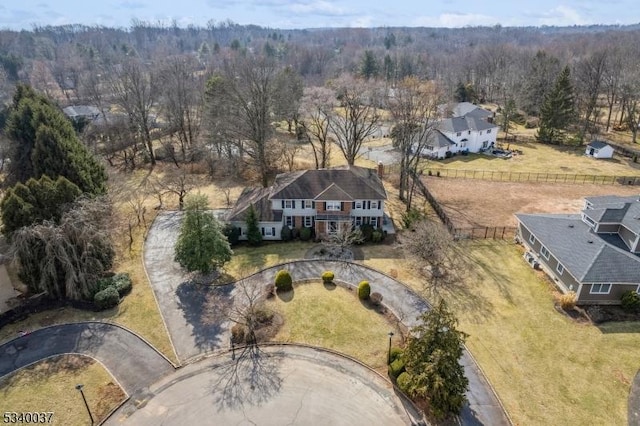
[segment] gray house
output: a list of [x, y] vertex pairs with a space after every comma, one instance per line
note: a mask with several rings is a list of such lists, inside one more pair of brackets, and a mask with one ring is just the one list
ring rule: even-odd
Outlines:
[[525, 258], [532, 265], [541, 267], [555, 282], [557, 287], [563, 292], [574, 291], [580, 304], [619, 304], [622, 294], [630, 290], [640, 291], [640, 200], [636, 197], [601, 196], [585, 198], [585, 209], [579, 214], [517, 214], [518, 224], [518, 240], [526, 247]]

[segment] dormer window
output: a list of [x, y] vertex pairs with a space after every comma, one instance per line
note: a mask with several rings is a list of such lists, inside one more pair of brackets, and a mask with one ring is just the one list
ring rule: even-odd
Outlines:
[[584, 213], [582, 216], [583, 221], [589, 225], [589, 226], [593, 228], [595, 225], [595, 221], [594, 221], [586, 215]]

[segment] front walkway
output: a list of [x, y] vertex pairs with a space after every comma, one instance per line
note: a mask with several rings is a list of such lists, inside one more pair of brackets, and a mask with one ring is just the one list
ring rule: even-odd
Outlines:
[[[323, 271], [330, 270], [335, 273], [335, 279], [354, 288], [361, 280], [369, 280], [371, 291], [380, 293], [383, 297], [383, 303], [407, 328], [416, 325], [418, 316], [430, 307], [418, 294], [400, 282], [380, 272], [356, 263], [335, 261], [305, 260], [291, 262], [268, 268], [228, 286], [212, 288], [205, 288], [185, 282], [179, 267], [173, 260], [173, 251], [179, 228], [179, 214], [171, 212], [158, 215], [149, 232], [145, 247], [144, 258], [151, 282], [178, 356], [182, 363], [214, 351], [228, 348], [230, 340], [229, 323], [220, 311], [221, 307], [233, 305], [239, 285], [262, 286], [273, 283], [276, 272], [281, 269], [288, 269], [295, 281], [319, 279]], [[509, 425], [509, 421], [495, 394], [471, 356], [465, 351], [462, 361], [470, 386], [467, 396], [469, 403], [461, 416], [464, 424]], [[215, 306], [210, 306], [211, 300], [217, 301]], [[214, 298], [206, 297], [214, 291]]]

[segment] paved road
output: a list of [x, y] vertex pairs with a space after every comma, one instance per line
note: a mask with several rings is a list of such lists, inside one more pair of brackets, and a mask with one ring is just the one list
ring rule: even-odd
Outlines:
[[[363, 279], [370, 282], [372, 292], [379, 292], [383, 297], [383, 304], [391, 311], [408, 327], [415, 326], [419, 315], [430, 306], [415, 292], [395, 279], [365, 266], [349, 262], [317, 260], [300, 260], [268, 268], [228, 286], [212, 288], [194, 285], [184, 281], [184, 276], [178, 265], [172, 261], [180, 216], [173, 211], [159, 214], [149, 232], [145, 247], [144, 259], [149, 276], [179, 358], [183, 362], [213, 351], [229, 348], [229, 324], [219, 312], [233, 303], [240, 284], [248, 287], [265, 286], [274, 282], [275, 275], [279, 269], [288, 269], [294, 280], [319, 279], [324, 270], [334, 270], [336, 280], [353, 287]], [[469, 404], [462, 413], [463, 424], [506, 425], [510, 423], [496, 396], [471, 356], [465, 351], [462, 361], [471, 386], [467, 394]]]
[[311, 425], [315, 424], [338, 425], [382, 425], [389, 426], [415, 424], [421, 419], [412, 406], [396, 395], [390, 383], [371, 370], [352, 360], [321, 350], [297, 346], [271, 347], [264, 346], [251, 356], [241, 357], [237, 368], [228, 353], [186, 366], [150, 388], [145, 404], [138, 408], [132, 403], [127, 403], [111, 416], [106, 425], [128, 424], [143, 425], [211, 424], [222, 425], [250, 424], [269, 425]]
[[128, 395], [148, 386], [175, 370], [173, 366], [152, 347], [138, 336], [123, 328], [113, 324], [94, 322], [85, 322], [52, 326], [37, 330], [0, 345], [0, 377], [26, 366], [51, 356], [74, 353], [89, 356], [101, 362], [117, 380]]
[[628, 422], [629, 426], [640, 426], [640, 370], [636, 375], [633, 382], [631, 386], [630, 393], [628, 400]]

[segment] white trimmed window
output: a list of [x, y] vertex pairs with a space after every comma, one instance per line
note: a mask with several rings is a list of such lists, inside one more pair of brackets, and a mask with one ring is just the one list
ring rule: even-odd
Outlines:
[[271, 227], [264, 227], [263, 230], [264, 236], [274, 236], [273, 232], [273, 228]]
[[530, 234], [529, 241], [531, 244], [535, 244], [536, 242], [535, 236], [532, 234]]
[[379, 207], [379, 202], [377, 201], [371, 201], [371, 209], [378, 209]]
[[488, 129], [487, 132], [487, 134], [491, 133], [491, 129]]
[[294, 222], [294, 218], [291, 216], [286, 216], [285, 219], [285, 225], [291, 227], [293, 227]]
[[549, 252], [544, 245], [543, 247], [542, 245], [540, 253], [541, 255], [541, 256], [548, 260], [549, 260], [550, 253]]
[[325, 210], [330, 211], [340, 211], [341, 209], [341, 202], [337, 201], [327, 201], [326, 204]]
[[557, 270], [558, 274], [562, 275], [564, 271], [564, 268], [562, 264], [558, 263], [557, 267], [556, 268], [556, 272]]
[[284, 207], [288, 209], [294, 208], [293, 207], [293, 200], [285, 200], [284, 203]]
[[310, 216], [305, 216], [304, 221], [304, 226], [308, 228], [312, 227], [312, 217]]
[[585, 222], [592, 227], [596, 226], [595, 225], [595, 222], [590, 218], [587, 215], [583, 214], [582, 217], [584, 222]]
[[356, 216], [355, 219], [355, 225], [358, 226], [362, 225], [362, 217], [358, 216]]
[[355, 201], [355, 209], [362, 209], [362, 201]]
[[459, 136], [457, 137], [461, 136], [461, 132], [457, 132], [456, 135], [457, 136]]
[[590, 290], [590, 294], [610, 294], [611, 284], [592, 284]]
[[370, 220], [370, 224], [375, 228], [377, 228], [378, 224], [378, 218], [376, 217], [372, 217]]
[[311, 200], [305, 200], [304, 203], [304, 207], [305, 209], [309, 209], [313, 208], [313, 201]]

